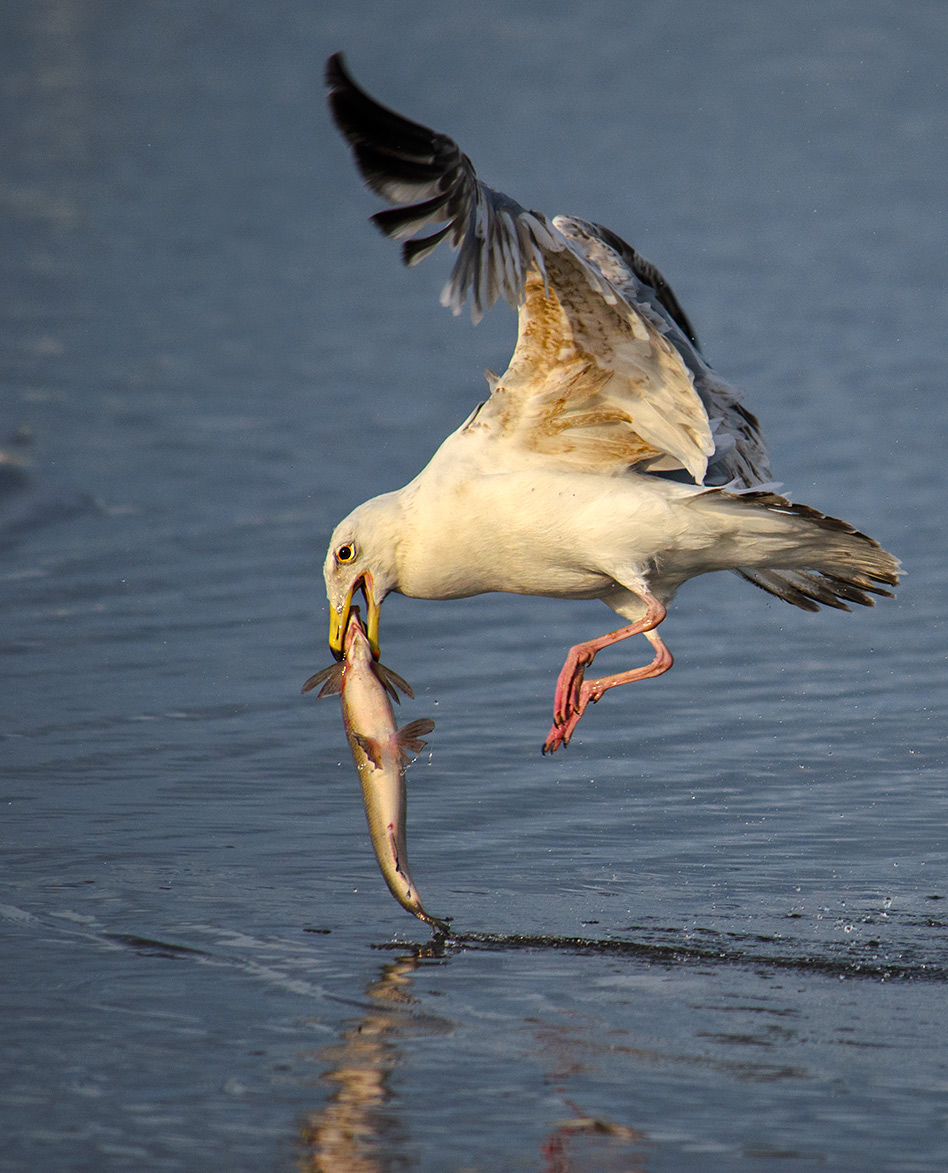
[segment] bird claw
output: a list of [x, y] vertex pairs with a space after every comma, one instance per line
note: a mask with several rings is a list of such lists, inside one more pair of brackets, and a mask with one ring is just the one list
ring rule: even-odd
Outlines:
[[571, 697], [566, 715], [555, 712], [553, 724], [542, 749], [543, 755], [551, 754], [561, 746], [568, 745], [577, 725], [590, 701], [594, 703], [600, 698], [587, 682], [578, 687], [575, 704]]
[[551, 736], [555, 733], [558, 727], [566, 726], [578, 709], [580, 716], [584, 705], [582, 698], [584, 682], [585, 662], [581, 660], [574, 662], [568, 660], [558, 679], [554, 699], [554, 718]]
[[[653, 630], [665, 617], [665, 608], [656, 598], [646, 593], [641, 596], [648, 605], [648, 612], [643, 620], [593, 641], [577, 645], [570, 650], [557, 681], [554, 699], [554, 717], [551, 729], [543, 746], [543, 755], [555, 752], [561, 746], [568, 745], [576, 726], [588, 705], [599, 701], [606, 691], [621, 684], [662, 674], [672, 666], [671, 654]], [[655, 655], [651, 663], [640, 668], [590, 681], [585, 680], [585, 671], [592, 663], [598, 650], [643, 631], [655, 648]]]
[[568, 744], [568, 740], [564, 736], [565, 731], [563, 726], [554, 723], [542, 747], [542, 754], [545, 756], [553, 753], [562, 745]]

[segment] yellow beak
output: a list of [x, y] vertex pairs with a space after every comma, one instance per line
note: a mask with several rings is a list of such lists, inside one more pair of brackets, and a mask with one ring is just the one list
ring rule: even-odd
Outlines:
[[357, 590], [361, 589], [367, 603], [366, 634], [373, 654], [377, 660], [379, 656], [378, 634], [380, 613], [380, 603], [376, 597], [371, 575], [367, 572], [352, 584], [339, 611], [331, 608], [330, 619], [329, 644], [334, 656], [338, 660], [343, 659], [345, 635], [349, 620], [353, 597]]

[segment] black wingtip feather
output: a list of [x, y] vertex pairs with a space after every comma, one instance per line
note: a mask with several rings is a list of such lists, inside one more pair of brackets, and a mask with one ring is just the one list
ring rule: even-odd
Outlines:
[[356, 83], [348, 71], [342, 53], [335, 53], [328, 59], [325, 72], [326, 83], [329, 90], [329, 104], [336, 125], [353, 147], [367, 140], [377, 147], [383, 141], [386, 151], [417, 162], [433, 162], [443, 156], [449, 157], [458, 150], [453, 141], [423, 125], [407, 118], [376, 101]]
[[452, 230], [453, 225], [449, 223], [445, 227], [434, 233], [419, 239], [406, 241], [402, 247], [402, 258], [405, 265], [411, 267], [427, 257]]
[[361, 140], [352, 145], [354, 157], [361, 174], [367, 178], [374, 174], [381, 178], [417, 184], [423, 187], [438, 184], [445, 172], [442, 165], [389, 150], [384, 144], [370, 143]]
[[396, 207], [376, 213], [371, 217], [372, 222], [387, 236], [397, 235], [399, 231], [416, 223], [418, 228], [433, 221], [440, 222], [450, 217], [450, 210], [444, 215], [439, 215], [451, 202], [452, 192], [448, 191], [440, 195], [406, 208]]

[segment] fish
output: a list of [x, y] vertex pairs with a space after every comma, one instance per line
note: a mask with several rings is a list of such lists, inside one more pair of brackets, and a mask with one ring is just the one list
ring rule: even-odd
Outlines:
[[412, 753], [418, 754], [426, 744], [422, 737], [432, 731], [435, 723], [428, 718], [417, 719], [397, 730], [392, 700], [400, 704], [399, 691], [413, 698], [412, 688], [396, 673], [376, 660], [356, 607], [346, 629], [343, 659], [310, 677], [301, 688], [304, 693], [322, 685], [316, 699], [340, 694], [344, 726], [361, 784], [365, 812], [376, 859], [390, 892], [402, 907], [442, 934], [448, 933], [448, 921], [432, 916], [426, 911], [409, 870], [406, 837], [407, 788], [404, 775]]

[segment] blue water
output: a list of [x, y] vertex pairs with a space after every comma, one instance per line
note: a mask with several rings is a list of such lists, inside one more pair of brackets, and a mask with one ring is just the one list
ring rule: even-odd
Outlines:
[[[3, 673], [0, 904], [2, 1170], [521, 1170], [944, 1169], [948, 1164], [945, 525], [946, 12], [940, 3], [585, 3], [422, 5], [323, 2], [135, 5], [49, 0], [7, 6], [0, 43], [0, 325], [0, 669]], [[404, 484], [483, 395], [482, 369], [505, 367], [516, 329], [503, 307], [474, 329], [437, 306], [444, 259], [407, 271], [365, 218], [374, 210], [325, 114], [321, 62], [337, 48], [381, 99], [456, 136], [486, 179], [531, 206], [605, 222], [665, 270], [715, 366], [746, 389], [788, 494], [863, 527], [906, 563], [900, 599], [864, 613], [805, 615], [725, 575], [686, 585], [662, 631], [677, 660], [667, 677], [611, 693], [585, 717], [568, 751], [542, 759], [556, 673], [569, 644], [609, 629], [603, 606], [492, 596], [443, 604], [390, 598], [383, 613], [386, 660], [416, 687], [405, 717], [434, 716], [438, 726], [409, 777], [411, 867], [431, 913], [452, 916], [456, 936], [438, 944], [389, 897], [374, 862], [336, 704], [298, 695], [301, 681], [328, 661], [321, 561], [331, 525], [362, 498]]]

